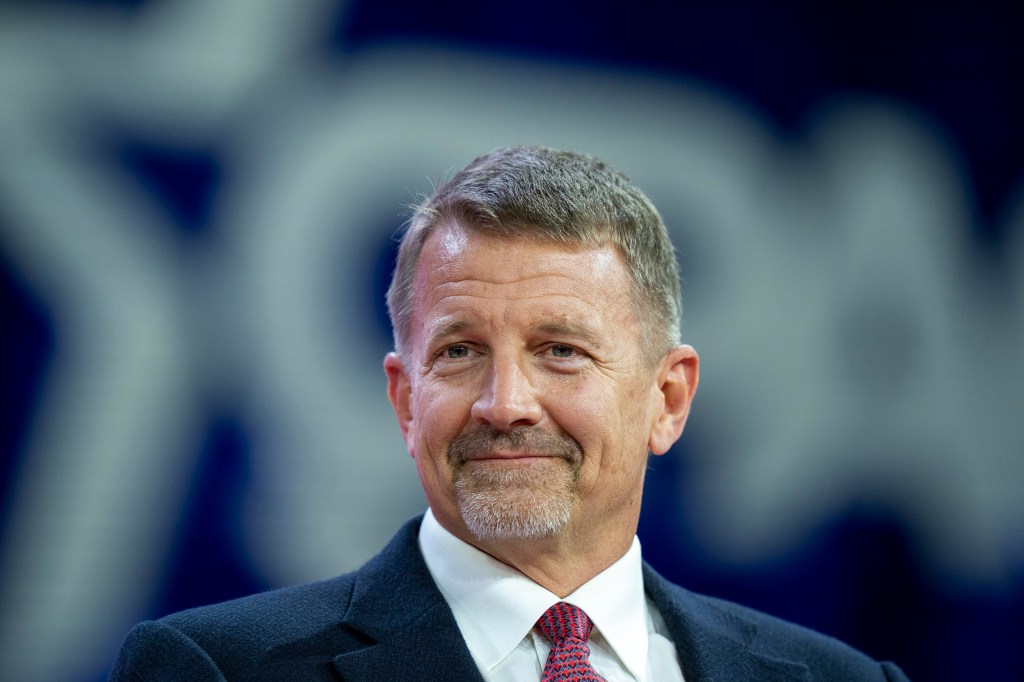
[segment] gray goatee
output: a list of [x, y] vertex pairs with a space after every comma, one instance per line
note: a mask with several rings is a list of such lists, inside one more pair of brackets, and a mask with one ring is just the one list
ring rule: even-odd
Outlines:
[[[448, 447], [448, 461], [453, 471], [456, 501], [463, 520], [472, 534], [480, 540], [528, 539], [553, 536], [560, 532], [569, 521], [576, 498], [575, 485], [579, 477], [583, 453], [581, 446], [569, 436], [532, 427], [523, 427], [504, 432], [488, 427], [461, 434]], [[523, 465], [496, 463], [474, 464], [473, 460], [499, 450], [517, 450], [550, 457], [549, 461]]]

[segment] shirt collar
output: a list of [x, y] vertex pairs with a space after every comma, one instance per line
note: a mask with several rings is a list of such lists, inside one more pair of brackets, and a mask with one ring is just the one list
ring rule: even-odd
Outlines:
[[643, 585], [640, 544], [636, 536], [625, 555], [563, 600], [517, 571], [451, 534], [439, 524], [428, 508], [420, 529], [419, 544], [428, 568], [451, 609], [473, 658], [489, 669], [504, 659], [530, 632], [541, 615], [555, 602], [565, 601], [583, 609], [595, 624], [595, 628], [637, 680], [645, 678], [650, 625]]
[[563, 600], [581, 608], [593, 621], [595, 628], [605, 639], [611, 648], [636, 679], [646, 679], [649, 637], [653, 622], [648, 613], [642, 573], [641, 549], [639, 539], [634, 536], [631, 546], [621, 558]]

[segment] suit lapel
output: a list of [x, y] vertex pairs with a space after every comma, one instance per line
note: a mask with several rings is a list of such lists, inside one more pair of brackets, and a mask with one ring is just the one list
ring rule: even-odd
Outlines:
[[775, 658], [751, 650], [750, 645], [756, 633], [756, 626], [750, 622], [696, 598], [693, 594], [667, 581], [645, 563], [644, 568], [645, 588], [664, 619], [677, 649], [685, 680], [689, 682], [710, 682], [748, 680], [763, 682], [810, 680], [808, 669], [801, 663]]
[[[450, 610], [425, 566], [417, 541], [420, 517], [406, 524], [383, 551], [358, 571], [348, 609], [339, 627], [345, 630], [351, 645], [334, 657], [334, 665], [343, 680], [399, 679], [411, 682], [444, 680], [483, 682]], [[755, 652], [749, 648], [757, 629], [753, 624], [666, 581], [648, 565], [644, 563], [644, 586], [664, 619], [676, 646], [686, 682], [714, 682], [744, 680], [776, 682], [811, 679], [805, 665]]]
[[334, 657], [334, 664], [344, 680], [402, 679], [412, 682], [442, 679], [450, 680], [483, 681], [448, 606], [429, 573], [418, 547], [417, 537], [420, 518], [406, 524], [384, 550], [361, 569], [357, 575], [350, 604], [341, 627], [349, 631], [360, 644]]

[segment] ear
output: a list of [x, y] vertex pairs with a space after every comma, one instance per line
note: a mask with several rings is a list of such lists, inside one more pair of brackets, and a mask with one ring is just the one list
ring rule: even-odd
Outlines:
[[384, 367], [387, 376], [388, 396], [396, 415], [401, 432], [410, 454], [414, 456], [411, 437], [413, 418], [411, 390], [411, 382], [401, 359], [395, 352], [390, 352], [385, 356]]
[[658, 374], [658, 390], [662, 400], [661, 411], [656, 417], [649, 439], [648, 448], [655, 455], [665, 454], [682, 434], [697, 386], [699, 377], [699, 359], [695, 350], [689, 345], [681, 345], [671, 350], [662, 361]]

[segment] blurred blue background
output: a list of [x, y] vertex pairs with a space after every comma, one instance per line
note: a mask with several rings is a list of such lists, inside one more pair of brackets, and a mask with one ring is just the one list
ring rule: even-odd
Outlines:
[[1024, 679], [1024, 195], [1024, 23], [1010, 2], [725, 3], [451, 2], [283, 0], [51, 0], [0, 5], [0, 679], [83, 682], [104, 679], [125, 631], [137, 620], [288, 583], [335, 575], [358, 566], [425, 502], [386, 401], [380, 362], [391, 344], [383, 297], [405, 209], [438, 178], [494, 146], [527, 143], [573, 148], [599, 155], [631, 176], [660, 207], [679, 247], [685, 285], [684, 335], [702, 354], [702, 384], [687, 432], [673, 452], [652, 462], [640, 532], [646, 557], [664, 574], [692, 589], [730, 598], [825, 631], [901, 666], [916, 680]]

